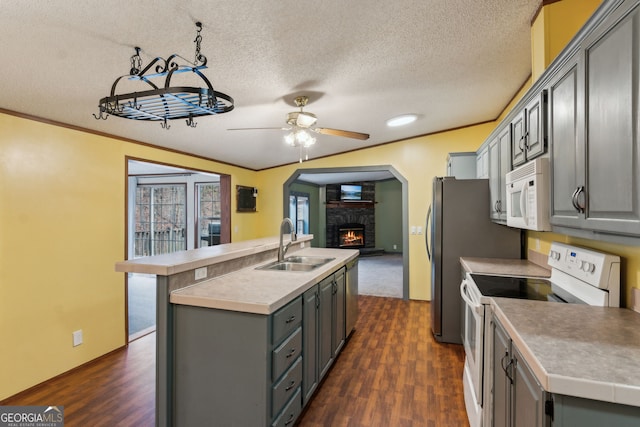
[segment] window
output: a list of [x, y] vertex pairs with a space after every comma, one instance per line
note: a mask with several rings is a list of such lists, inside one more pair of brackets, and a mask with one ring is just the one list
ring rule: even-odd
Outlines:
[[198, 214], [196, 228], [198, 235], [196, 240], [198, 249], [200, 247], [212, 246], [220, 244], [221, 210], [220, 185], [217, 181], [216, 183], [196, 183], [197, 210]]
[[139, 185], [136, 189], [135, 212], [135, 232], [134, 253], [136, 257], [164, 254], [186, 249], [186, 211], [185, 207], [186, 189], [185, 185]]
[[289, 198], [290, 198], [289, 205], [289, 216], [295, 226], [296, 234], [309, 234], [309, 194], [307, 193], [291, 192]]

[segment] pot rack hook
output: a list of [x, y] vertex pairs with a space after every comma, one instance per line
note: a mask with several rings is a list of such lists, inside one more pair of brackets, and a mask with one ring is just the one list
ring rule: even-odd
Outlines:
[[136, 46], [134, 48], [136, 52], [135, 54], [131, 56], [130, 60], [131, 64], [130, 75], [136, 75], [140, 73], [142, 66], [142, 61], [140, 55], [141, 48]]
[[99, 114], [97, 115], [94, 113], [92, 114], [96, 120], [106, 120], [109, 116], [109, 114], [105, 112], [103, 108], [99, 108]]

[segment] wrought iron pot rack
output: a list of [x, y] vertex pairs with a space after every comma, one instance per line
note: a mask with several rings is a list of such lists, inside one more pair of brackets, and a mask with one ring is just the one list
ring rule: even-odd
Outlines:
[[[101, 99], [99, 103], [99, 115], [93, 114], [95, 118], [105, 120], [111, 115], [136, 120], [160, 121], [163, 128], [169, 129], [168, 120], [185, 119], [188, 126], [196, 127], [195, 117], [227, 113], [234, 109], [234, 101], [230, 96], [214, 90], [210, 82], [201, 70], [206, 69], [207, 58], [200, 53], [200, 48], [202, 23], [197, 22], [196, 52], [195, 59], [193, 63], [176, 54], [171, 55], [166, 59], [159, 57], [154, 58], [144, 69], [141, 69], [140, 47], [135, 47], [136, 52], [131, 58], [131, 68], [129, 74], [118, 77], [112, 85], [110, 95]], [[170, 86], [171, 79], [175, 73], [191, 72], [198, 76], [206, 87]], [[117, 85], [124, 78], [142, 81], [152, 88], [144, 91], [122, 94], [116, 94]], [[164, 86], [160, 87], [150, 80], [164, 77]], [[178, 58], [186, 62], [186, 64], [177, 63]], [[153, 69], [153, 74], [146, 74]]]

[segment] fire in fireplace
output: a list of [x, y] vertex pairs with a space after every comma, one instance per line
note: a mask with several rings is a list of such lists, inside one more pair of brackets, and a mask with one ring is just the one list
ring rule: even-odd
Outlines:
[[344, 224], [338, 227], [339, 240], [339, 248], [359, 248], [365, 246], [365, 226], [362, 224], [358, 224], [352, 223], [350, 224]]

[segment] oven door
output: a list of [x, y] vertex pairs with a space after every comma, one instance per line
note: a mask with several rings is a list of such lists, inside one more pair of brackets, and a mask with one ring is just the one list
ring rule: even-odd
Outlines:
[[460, 287], [460, 291], [462, 299], [462, 310], [463, 316], [462, 339], [466, 357], [465, 363], [466, 363], [465, 375], [471, 376], [467, 380], [472, 384], [477, 404], [482, 406], [483, 345], [484, 323], [484, 305], [480, 303], [480, 294], [477, 288], [473, 284], [473, 282], [465, 278], [462, 282]]

